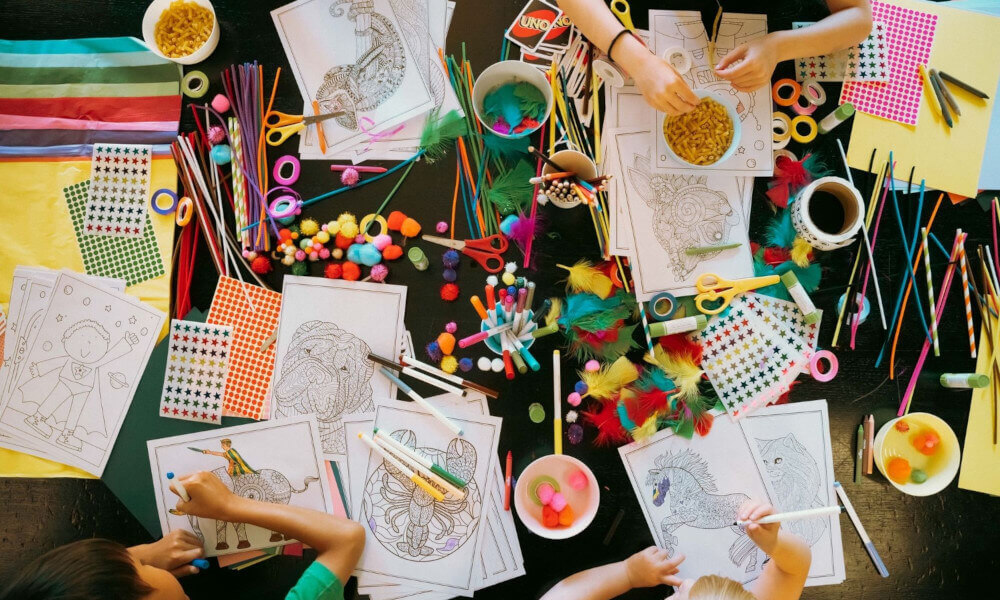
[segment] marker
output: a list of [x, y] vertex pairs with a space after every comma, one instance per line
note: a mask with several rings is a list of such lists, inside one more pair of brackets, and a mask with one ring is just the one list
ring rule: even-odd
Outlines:
[[400, 357], [400, 362], [405, 366], [411, 366], [424, 372], [454, 383], [468, 389], [477, 391], [496, 400], [499, 396], [499, 392], [488, 387], [483, 386], [453, 374], [447, 373], [435, 367], [422, 362], [410, 356], [404, 355]]
[[188, 493], [183, 485], [179, 479], [175, 479], [175, 476], [173, 472], [168, 472], [166, 476], [168, 480], [173, 480], [174, 486], [177, 492], [182, 499], [186, 502], [190, 502], [190, 497]]
[[554, 454], [558, 455], [562, 454], [562, 426], [561, 403], [561, 359], [559, 350], [554, 350], [552, 355], [553, 361], [553, 398], [554, 402], [553, 415], [554, 439]]
[[387, 450], [392, 453], [405, 464], [411, 467], [415, 471], [430, 481], [443, 489], [448, 493], [452, 494], [456, 499], [461, 500], [465, 499], [465, 493], [449, 482], [436, 474], [416, 459], [413, 453], [408, 453], [400, 449], [400, 445], [394, 445], [387, 441], [387, 436], [383, 435], [374, 436], [375, 441]]
[[505, 478], [505, 488], [504, 511], [510, 511], [510, 502], [512, 483], [512, 451], [509, 450], [506, 457]]
[[404, 382], [397, 377], [391, 371], [384, 367], [379, 367], [382, 374], [396, 384], [398, 388], [433, 416], [443, 423], [444, 425], [456, 435], [463, 436], [463, 430], [440, 411], [415, 392]]
[[467, 486], [467, 482], [456, 476], [413, 449], [406, 446], [377, 428], [374, 431], [376, 438], [384, 440], [402, 453], [406, 454], [414, 459], [415, 461], [424, 466], [437, 475], [446, 480], [456, 487], [463, 488]]
[[395, 457], [373, 441], [370, 437], [364, 434], [364, 432], [359, 432], [358, 437], [381, 456], [388, 463], [393, 466], [414, 483], [438, 501], [444, 501], [444, 495], [415, 473]]
[[834, 488], [838, 496], [857, 531], [880, 575], [884, 578], [889, 577], [889, 573], [885, 565], [864, 528], [854, 508], [842, 487], [841, 482], [834, 482]]
[[508, 342], [512, 344], [531, 370], [536, 372], [540, 370], [540, 365], [530, 352], [516, 336], [511, 332], [504, 332]]
[[536, 330], [532, 332], [532, 337], [537, 339], [548, 335], [553, 334], [559, 331], [559, 326], [557, 320], [549, 325], [542, 327], [537, 328]]
[[443, 391], [464, 397], [468, 395], [465, 390], [425, 374], [412, 367], [401, 365], [393, 361], [369, 352], [368, 357], [372, 361], [394, 370], [399, 371], [403, 374], [428, 384]]
[[490, 317], [482, 303], [481, 299], [478, 296], [474, 295], [470, 297], [470, 301], [477, 313], [481, 320], [489, 322], [491, 321]]
[[744, 527], [749, 524], [766, 524], [799, 520], [809, 518], [828, 516], [844, 512], [844, 507], [839, 505], [829, 506], [788, 512], [769, 515], [756, 520], [738, 520], [734, 522], [734, 526]]
[[459, 340], [458, 344], [460, 348], [465, 348], [479, 342], [498, 334], [511, 329], [513, 327], [513, 323], [505, 323], [466, 337]]
[[201, 570], [208, 569], [210, 566], [210, 562], [206, 559], [194, 559], [190, 564]]
[[548, 313], [550, 309], [552, 304], [552, 299], [546, 298], [537, 312], [534, 313], [533, 320], [540, 323], [544, 318], [544, 316]]
[[989, 386], [990, 380], [988, 375], [976, 373], [943, 373], [940, 377], [940, 383], [944, 388], [967, 389], [985, 388]]

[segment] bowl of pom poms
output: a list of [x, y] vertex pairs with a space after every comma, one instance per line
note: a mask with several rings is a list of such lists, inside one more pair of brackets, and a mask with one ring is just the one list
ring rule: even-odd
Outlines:
[[217, 47], [221, 35], [213, 6], [208, 0], [154, 0], [148, 7], [143, 17], [142, 26], [143, 41], [150, 50], [161, 57], [183, 65], [196, 64], [206, 59]]
[[960, 446], [957, 436], [946, 422], [931, 413], [911, 413], [888, 421], [879, 431], [874, 439], [874, 463], [895, 488], [910, 496], [929, 496], [940, 492], [950, 484], [958, 472], [960, 464]]
[[593, 473], [584, 463], [573, 457], [561, 454], [545, 455], [533, 461], [519, 476], [514, 491], [514, 507], [519, 518], [531, 532], [548, 539], [566, 539], [574, 536], [586, 529], [595, 517], [600, 501], [600, 492], [597, 480]]
[[533, 66], [516, 60], [509, 60], [496, 63], [484, 70], [476, 79], [473, 89], [473, 106], [476, 117], [484, 127], [500, 137], [509, 138], [519, 138], [529, 135], [539, 129], [552, 110], [553, 100], [551, 88], [544, 74]]

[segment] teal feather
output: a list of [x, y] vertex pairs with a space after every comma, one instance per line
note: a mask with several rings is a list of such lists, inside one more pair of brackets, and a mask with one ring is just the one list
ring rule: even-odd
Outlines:
[[792, 223], [790, 208], [786, 208], [780, 212], [774, 220], [768, 225], [765, 238], [766, 245], [772, 247], [791, 248], [797, 233]]
[[[829, 167], [822, 159], [818, 153], [813, 153], [802, 162], [803, 166], [810, 174], [813, 180], [828, 176], [835, 175], [835, 170]], [[789, 203], [791, 203], [794, 199], [790, 198]]]
[[646, 369], [636, 386], [642, 391], [647, 392], [654, 390], [659, 390], [665, 392], [669, 392], [676, 389], [676, 385], [660, 368], [652, 368]]
[[492, 118], [501, 117], [513, 129], [519, 125], [523, 119], [521, 108], [521, 99], [516, 96], [516, 84], [504, 84], [487, 93], [483, 100], [483, 112]]
[[514, 138], [506, 138], [488, 133], [486, 130], [483, 136], [484, 145], [491, 154], [499, 158], [506, 163], [512, 164], [529, 155], [528, 149], [532, 142], [529, 136]]
[[632, 431], [637, 427], [628, 415], [627, 410], [623, 402], [619, 401], [616, 406], [616, 410], [621, 424], [626, 431]]

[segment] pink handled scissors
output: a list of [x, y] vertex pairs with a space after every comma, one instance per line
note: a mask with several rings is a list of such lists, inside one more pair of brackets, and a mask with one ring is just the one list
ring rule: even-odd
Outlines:
[[502, 234], [496, 234], [479, 239], [459, 241], [437, 236], [423, 235], [421, 239], [437, 244], [458, 250], [474, 260], [488, 272], [497, 273], [503, 270], [505, 263], [501, 255], [508, 249], [509, 242]]

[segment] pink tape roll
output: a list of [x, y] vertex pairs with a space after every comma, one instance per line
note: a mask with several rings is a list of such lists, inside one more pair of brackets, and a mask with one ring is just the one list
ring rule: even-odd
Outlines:
[[[830, 350], [819, 350], [813, 354], [810, 360], [810, 374], [817, 382], [829, 382], [837, 375], [839, 364], [835, 355]], [[825, 372], [821, 371], [819, 365], [819, 361], [825, 359], [829, 366]]]
[[812, 115], [818, 107], [818, 105], [814, 104], [808, 99], [806, 90], [803, 90], [794, 103], [791, 108], [798, 115]]
[[[273, 177], [275, 181], [284, 186], [291, 186], [298, 180], [300, 173], [300, 163], [298, 159], [291, 155], [284, 155], [275, 162], [273, 169]], [[287, 177], [283, 176], [283, 168], [285, 164], [292, 164], [292, 173]]]

